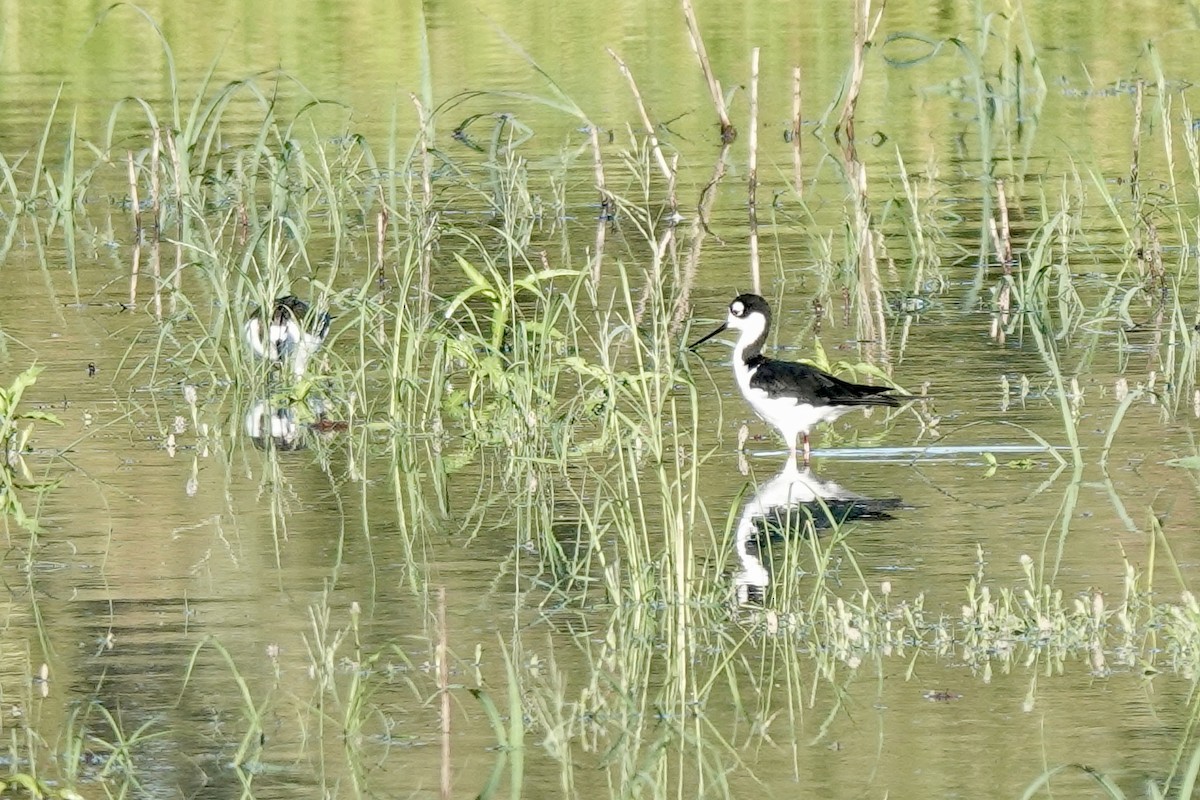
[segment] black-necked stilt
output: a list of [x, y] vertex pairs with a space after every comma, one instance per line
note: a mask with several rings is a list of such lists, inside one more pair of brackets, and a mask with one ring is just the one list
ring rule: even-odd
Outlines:
[[264, 319], [263, 308], [256, 309], [245, 324], [244, 332], [247, 343], [255, 355], [276, 363], [290, 362], [295, 376], [299, 378], [303, 375], [308, 362], [327, 336], [332, 318], [328, 313], [317, 313], [311, 310], [308, 304], [293, 295], [288, 295], [274, 300], [270, 316]]
[[770, 328], [771, 312], [766, 300], [755, 294], [741, 294], [731, 302], [726, 322], [690, 346], [695, 348], [727, 329], [740, 331], [733, 353], [733, 368], [736, 381], [743, 395], [758, 415], [779, 430], [787, 442], [791, 453], [797, 452], [797, 437], [802, 436], [804, 463], [810, 458], [809, 430], [818, 423], [833, 420], [853, 409], [871, 406], [898, 406], [901, 399], [887, 394], [891, 387], [853, 384], [808, 365], [768, 358], [761, 352]]

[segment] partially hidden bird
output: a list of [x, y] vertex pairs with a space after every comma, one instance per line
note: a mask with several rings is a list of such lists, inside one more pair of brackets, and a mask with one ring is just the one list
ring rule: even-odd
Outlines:
[[251, 314], [244, 327], [244, 335], [249, 348], [256, 356], [278, 364], [289, 364], [296, 379], [302, 377], [313, 354], [318, 350], [328, 334], [332, 318], [328, 313], [314, 311], [307, 303], [292, 295], [287, 295], [273, 301], [269, 315], [260, 307]]

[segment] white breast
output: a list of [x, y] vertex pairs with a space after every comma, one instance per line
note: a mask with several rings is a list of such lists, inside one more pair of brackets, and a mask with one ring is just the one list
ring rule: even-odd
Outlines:
[[780, 396], [770, 397], [766, 391], [751, 386], [751, 380], [757, 368], [748, 368], [743, 360], [735, 353], [734, 367], [735, 377], [746, 399], [757, 414], [765, 421], [777, 428], [793, 448], [799, 435], [807, 433], [818, 423], [832, 421], [852, 409], [848, 406], [815, 406], [809, 403], [801, 403], [794, 397]]

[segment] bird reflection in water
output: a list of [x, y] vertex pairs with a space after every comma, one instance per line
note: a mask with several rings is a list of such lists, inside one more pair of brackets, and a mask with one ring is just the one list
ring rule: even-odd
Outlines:
[[329, 420], [323, 400], [315, 395], [309, 395], [303, 405], [288, 401], [274, 402], [268, 399], [259, 400], [250, 407], [244, 417], [244, 428], [254, 445], [262, 450], [271, 447], [277, 450], [285, 451], [305, 449], [313, 432], [321, 434], [341, 432], [348, 429], [348, 422]]
[[793, 451], [779, 473], [762, 483], [744, 505], [736, 526], [735, 547], [739, 565], [733, 579], [738, 603], [742, 605], [763, 603], [771, 577], [761, 551], [770, 540], [814, 534], [818, 531], [856, 520], [887, 520], [892, 518], [889, 512], [905, 507], [899, 498], [873, 499], [852, 492], [835, 482], [821, 479], [807, 466], [800, 469]]

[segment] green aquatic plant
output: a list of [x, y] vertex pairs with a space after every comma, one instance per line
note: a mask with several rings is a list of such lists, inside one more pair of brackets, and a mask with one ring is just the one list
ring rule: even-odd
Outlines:
[[214, 649], [224, 662], [237, 689], [237, 695], [241, 702], [242, 720], [245, 726], [233, 757], [233, 765], [251, 777], [259, 771], [264, 741], [264, 717], [276, 701], [276, 687], [272, 686], [259, 698], [246, 675], [239, 667], [232, 653], [220, 642], [210, 637], [203, 637], [195, 646], [183, 672], [182, 691], [187, 691], [198, 665], [202, 651], [209, 649]]
[[35, 479], [26, 460], [36, 421], [57, 425], [63, 424], [56, 416], [46, 411], [21, 407], [24, 394], [34, 386], [43, 367], [34, 363], [15, 378], [7, 388], [0, 386], [0, 454], [3, 458], [0, 468], [0, 510], [6, 519], [11, 518], [20, 526], [32, 532], [38, 528], [36, 517], [28, 516], [18, 492], [42, 493], [57, 487], [57, 481]]
[[490, 777], [479, 793], [479, 798], [490, 798], [497, 795], [502, 777], [507, 773], [511, 796], [514, 800], [521, 797], [524, 777], [526, 731], [524, 701], [520, 693], [522, 681], [515, 660], [515, 655], [501, 642], [499, 647], [503, 657], [507, 681], [506, 714], [502, 714], [495, 701], [488, 692], [481, 688], [470, 689], [471, 694], [479, 701], [497, 742], [496, 749], [498, 756]]

